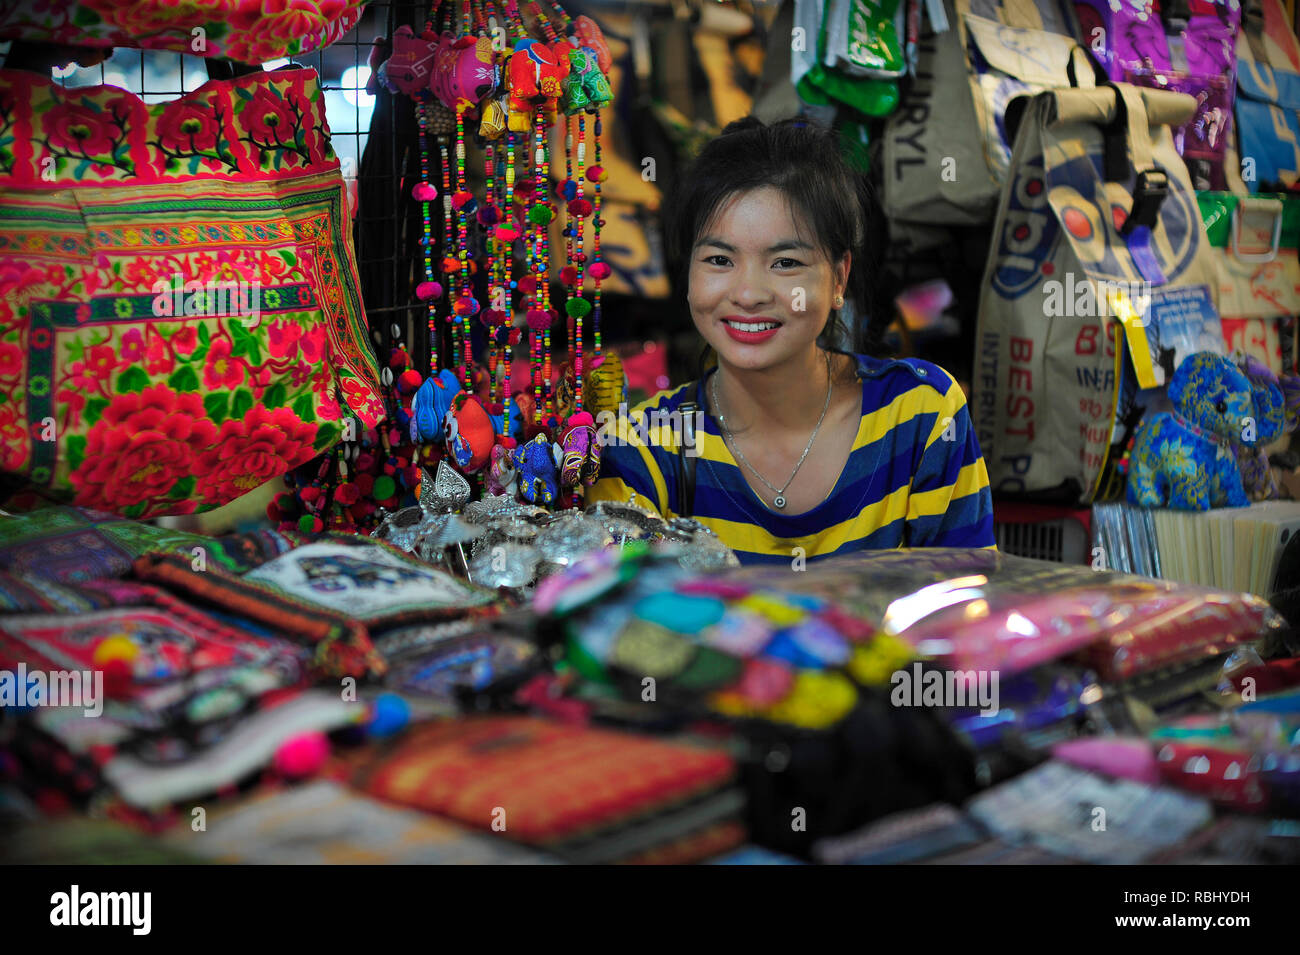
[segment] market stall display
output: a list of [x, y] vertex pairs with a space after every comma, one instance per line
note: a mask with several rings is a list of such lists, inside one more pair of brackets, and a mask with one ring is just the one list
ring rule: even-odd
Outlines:
[[[1300, 306], [1292, 159], [1300, 49], [1279, 2], [54, 2], [34, 13], [0, 0], [0, 861], [478, 864], [1148, 864], [1158, 862], [1293, 862], [1300, 814], [1300, 644], [1294, 607]], [[1093, 506], [1087, 564], [1019, 557], [1013, 549], [910, 548], [741, 561], [705, 521], [589, 497], [609, 442], [631, 440], [606, 426], [683, 369], [689, 329], [667, 305], [658, 192], [689, 158], [755, 103], [795, 103], [803, 121], [833, 125], [855, 172], [884, 194], [867, 226], [897, 244], [872, 279], [907, 311], [928, 290], [935, 339], [899, 337], [907, 358], [933, 341], [956, 348], [950, 395], [966, 394], [986, 464], [1004, 498]], [[96, 62], [111, 46], [200, 56], [207, 78], [172, 96], [68, 82], [63, 64]], [[266, 520], [200, 534], [192, 518], [265, 488]], [[326, 97], [340, 91], [381, 101], [364, 152], [361, 132], [339, 133]], [[864, 326], [898, 317], [871, 301], [846, 315]], [[362, 184], [334, 148], [357, 135]], [[362, 48], [330, 61], [330, 44], [352, 31]]]

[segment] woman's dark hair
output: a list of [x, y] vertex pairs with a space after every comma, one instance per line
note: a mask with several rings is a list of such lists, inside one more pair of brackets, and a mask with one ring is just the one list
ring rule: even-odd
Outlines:
[[[879, 257], [877, 204], [867, 177], [852, 170], [842, 156], [838, 134], [804, 119], [787, 119], [768, 125], [752, 116], [730, 123], [717, 138], [708, 143], [688, 171], [677, 177], [664, 205], [665, 254], [674, 301], [684, 310], [687, 306], [688, 273], [694, 247], [703, 229], [731, 196], [766, 187], [778, 189], [813, 231], [813, 237], [833, 263], [852, 252], [846, 299], [851, 299], [859, 317], [852, 329], [844, 329], [840, 310], [833, 310], [819, 340], [827, 348], [847, 342], [851, 351], [878, 354], [883, 330], [870, 279]], [[701, 373], [711, 350], [707, 346], [701, 357]]]

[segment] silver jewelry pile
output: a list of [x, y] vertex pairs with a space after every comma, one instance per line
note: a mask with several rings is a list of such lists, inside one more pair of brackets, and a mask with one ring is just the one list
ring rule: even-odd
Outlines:
[[697, 520], [677, 517], [668, 521], [636, 504], [607, 501], [597, 502], [583, 511], [571, 509], [551, 512], [502, 494], [468, 502], [469, 483], [460, 475], [440, 461], [436, 478], [422, 487], [421, 503], [389, 514], [371, 535], [474, 584], [504, 589], [525, 600], [539, 580], [563, 570], [586, 556], [608, 547], [621, 547], [637, 542], [674, 554], [681, 566], [700, 573], [740, 565], [734, 553], [710, 530]]

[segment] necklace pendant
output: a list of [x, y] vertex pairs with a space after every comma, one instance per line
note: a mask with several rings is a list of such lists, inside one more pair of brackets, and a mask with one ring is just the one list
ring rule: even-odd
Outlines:
[[783, 495], [778, 494], [774, 499], [773, 503], [775, 507], [779, 508], [784, 508], [786, 501]]

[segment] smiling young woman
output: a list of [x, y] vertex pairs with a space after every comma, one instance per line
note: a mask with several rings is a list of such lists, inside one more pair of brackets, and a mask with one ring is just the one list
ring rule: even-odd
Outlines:
[[834, 133], [793, 119], [768, 126], [752, 118], [731, 124], [708, 146], [668, 199], [665, 218], [665, 246], [675, 288], [707, 346], [706, 371], [699, 380], [658, 394], [632, 411], [669, 416], [691, 401], [704, 411], [702, 431], [696, 435], [695, 481], [683, 501], [682, 456], [674, 441], [643, 440], [629, 427], [625, 444], [606, 434], [600, 475], [587, 500], [634, 500], [667, 516], [688, 513], [716, 532], [744, 563], [789, 561], [800, 552], [810, 559], [854, 550], [918, 546], [993, 547], [992, 510], [987, 474], [960, 386], [938, 366], [917, 359], [889, 360], [835, 349], [840, 311], [852, 289], [862, 298], [865, 185], [842, 161]]

